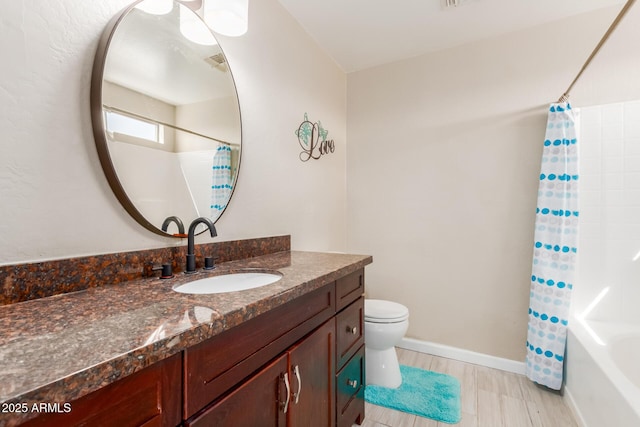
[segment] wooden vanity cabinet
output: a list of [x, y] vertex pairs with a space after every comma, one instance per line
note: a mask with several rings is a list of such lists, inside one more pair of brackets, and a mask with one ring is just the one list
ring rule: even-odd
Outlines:
[[316, 426], [339, 427], [362, 423], [364, 416], [364, 270], [362, 269], [296, 298], [173, 356], [72, 402], [72, 411], [67, 414], [47, 414], [28, 421], [25, 426], [133, 426], [156, 427], [261, 426]]
[[364, 417], [364, 270], [359, 270], [330, 284], [281, 306], [186, 351], [184, 361], [184, 403], [185, 427], [220, 426], [328, 426], [350, 426], [354, 423], [362, 424]]

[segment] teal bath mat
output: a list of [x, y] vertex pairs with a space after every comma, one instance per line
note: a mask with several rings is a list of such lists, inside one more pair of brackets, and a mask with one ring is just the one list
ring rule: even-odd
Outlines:
[[367, 385], [365, 389], [365, 400], [369, 403], [405, 412], [451, 424], [458, 423], [461, 418], [460, 383], [456, 378], [448, 375], [407, 366], [399, 365], [403, 381], [400, 387], [396, 389], [392, 389], [374, 385]]

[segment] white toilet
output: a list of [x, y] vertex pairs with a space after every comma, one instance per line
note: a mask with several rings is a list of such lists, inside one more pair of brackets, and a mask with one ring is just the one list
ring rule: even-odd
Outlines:
[[409, 312], [408, 308], [401, 304], [385, 300], [365, 299], [364, 317], [365, 325], [366, 377], [366, 384], [373, 384], [395, 389], [401, 385], [402, 380], [395, 348], [407, 331]]

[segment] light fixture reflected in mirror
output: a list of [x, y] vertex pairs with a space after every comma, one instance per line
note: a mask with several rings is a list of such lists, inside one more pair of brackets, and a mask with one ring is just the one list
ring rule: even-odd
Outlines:
[[222, 35], [234, 37], [240, 36], [246, 33], [248, 25], [248, 0], [205, 0], [203, 10], [205, 23], [214, 31]]
[[173, 0], [145, 0], [134, 6], [138, 9], [150, 14], [157, 15], [164, 15], [170, 12], [173, 8]]
[[[248, 28], [248, 0], [182, 0], [180, 5], [180, 30], [184, 37], [195, 43], [208, 46], [217, 44], [214, 39], [207, 34], [191, 13], [186, 13], [182, 10], [187, 7], [197, 13], [204, 21], [209, 28], [217, 33], [225, 36], [234, 37], [240, 36], [246, 33]], [[171, 12], [173, 8], [173, 0], [144, 0], [137, 4], [135, 8], [153, 15], [164, 15]]]
[[201, 45], [210, 46], [216, 45], [217, 42], [208, 27], [204, 25], [199, 16], [194, 13], [184, 5], [180, 4], [179, 6], [180, 18], [180, 32], [185, 38], [193, 42]]

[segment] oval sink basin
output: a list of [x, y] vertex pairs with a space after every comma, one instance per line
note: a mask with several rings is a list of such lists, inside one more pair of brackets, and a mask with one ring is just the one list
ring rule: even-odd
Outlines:
[[233, 292], [256, 288], [268, 285], [278, 281], [282, 278], [281, 274], [268, 273], [262, 272], [240, 272], [204, 278], [179, 285], [173, 288], [174, 291], [187, 294], [211, 294]]

